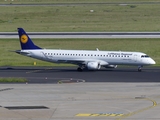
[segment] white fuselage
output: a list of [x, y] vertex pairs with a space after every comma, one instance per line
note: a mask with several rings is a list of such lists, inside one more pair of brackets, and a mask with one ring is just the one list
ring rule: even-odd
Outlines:
[[34, 44], [33, 41], [32, 41], [24, 30], [23, 28], [18, 28], [19, 39], [21, 47], [22, 50], [17, 50], [15, 51], [16, 53], [30, 57], [41, 60], [56, 63], [67, 63], [74, 64], [80, 66], [76, 69], [79, 71], [86, 70], [84, 69], [91, 70], [98, 70], [102, 67], [109, 68], [116, 68], [118, 64], [119, 65], [137, 65], [138, 67], [138, 71], [141, 71], [141, 68], [145, 65], [151, 65], [155, 64], [155, 61], [147, 55], [143, 53], [139, 52], [134, 52], [114, 51], [100, 51], [97, 49], [96, 51], [86, 50], [70, 50], [50, 49], [43, 49], [40, 47]]
[[101, 51], [79, 50], [56, 50], [46, 49], [39, 49], [37, 50], [20, 50], [20, 54], [34, 58], [45, 61], [57, 63], [70, 63], [79, 65], [79, 63], [84, 64], [86, 64], [85, 61], [90, 62], [98, 62], [101, 66], [112, 65], [142, 65], [142, 66], [146, 65], [150, 65], [155, 64], [155, 61], [151, 58], [145, 54], [140, 52], [132, 52], [114, 51]]

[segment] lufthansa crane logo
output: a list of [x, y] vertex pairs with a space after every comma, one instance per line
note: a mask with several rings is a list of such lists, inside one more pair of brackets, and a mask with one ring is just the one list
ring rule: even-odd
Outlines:
[[26, 36], [25, 34], [21, 36], [21, 41], [24, 45], [28, 40], [27, 34]]

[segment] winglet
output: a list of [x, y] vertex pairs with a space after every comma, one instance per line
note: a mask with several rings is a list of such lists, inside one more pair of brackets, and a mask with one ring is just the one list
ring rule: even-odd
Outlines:
[[98, 50], [100, 49], [96, 48], [97, 51], [100, 51]]
[[23, 29], [24, 28], [18, 28], [18, 30], [19, 38], [22, 50], [31, 49], [41, 49], [41, 48], [35, 45], [32, 41], [27, 34]]

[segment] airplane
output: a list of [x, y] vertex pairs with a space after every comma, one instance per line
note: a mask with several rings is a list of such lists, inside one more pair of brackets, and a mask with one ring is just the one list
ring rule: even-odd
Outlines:
[[109, 68], [116, 68], [118, 64], [119, 65], [129, 65], [138, 66], [138, 71], [142, 71], [142, 67], [144, 66], [157, 64], [156, 63], [156, 62], [146, 54], [141, 52], [137, 52], [119, 51], [100, 51], [97, 47], [97, 50], [71, 50], [51, 49], [44, 49], [34, 44], [23, 28], [17, 28], [18, 30], [19, 38], [21, 46], [21, 50], [16, 50], [15, 52], [21, 55], [23, 55], [29, 57], [30, 57], [44, 61], [55, 63], [67, 63], [71, 64], [78, 65], [77, 71], [82, 71], [86, 69], [89, 70], [98, 70], [102, 68], [100, 67]]

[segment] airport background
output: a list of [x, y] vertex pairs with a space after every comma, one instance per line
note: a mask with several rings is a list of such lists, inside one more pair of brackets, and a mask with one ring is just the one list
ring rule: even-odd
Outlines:
[[[27, 82], [18, 84], [0, 84], [0, 120], [63, 120], [84, 120], [99, 119], [120, 120], [159, 120], [160, 103], [159, 86], [160, 71], [159, 67], [152, 67], [147, 68], [142, 72], [137, 72], [137, 68], [119, 67], [115, 70], [106, 70], [83, 72], [79, 72], [75, 71], [75, 67], [55, 67], [55, 64], [44, 62], [21, 56], [12, 52], [10, 52], [21, 48], [20, 47], [18, 39], [4, 39], [0, 38], [0, 77], [9, 78], [7, 77], [23, 78], [27, 79]], [[48, 31], [55, 32], [59, 31], [63, 32], [90, 31], [102, 31], [100, 32], [111, 31], [113, 32], [118, 31], [142, 31], [159, 32], [159, 0], [150, 1], [152, 0], [104, 0], [0, 0], [0, 32], [17, 32], [17, 27], [22, 27], [28, 32]], [[32, 39], [36, 44], [45, 48], [81, 49], [94, 49], [98, 47], [101, 50], [116, 50], [141, 51], [148, 54], [157, 62], [157, 66], [160, 64], [160, 54], [159, 39], [127, 39], [114, 39], [109, 38], [105, 39]], [[16, 4], [45, 4], [49, 4], [58, 3], [58, 6], [29, 6], [13, 5]], [[78, 5], [69, 5], [69, 3], [78, 3], [80, 2], [85, 3]], [[69, 80], [81, 80], [84, 82], [71, 82]], [[61, 80], [69, 82], [67, 83], [57, 82]], [[38, 65], [34, 66], [35, 60]], [[7, 6], [3, 4], [7, 4], [12, 6]], [[92, 1], [93, 5], [89, 5]], [[47, 66], [45, 67], [38, 67], [40, 66]]]
[[[159, 11], [160, 1], [158, 0], [153, 1], [147, 0], [95, 0], [0, 0], [0, 16], [1, 14], [0, 22], [0, 32], [17, 32], [17, 27], [22, 27], [28, 32], [159, 32], [160, 30]], [[133, 51], [140, 51], [145, 53], [152, 57], [156, 62], [158, 66], [160, 63], [160, 50], [159, 45], [160, 43], [159, 38], [155, 39], [154, 38], [146, 39], [113, 39], [109, 38], [107, 39], [33, 39], [37, 45], [45, 48], [76, 49], [86, 49], [93, 50], [97, 48], [101, 50], [110, 50]], [[55, 65], [55, 64], [39, 61], [21, 56], [11, 52], [20, 48], [18, 39], [0, 39], [0, 48], [1, 52], [0, 65], [3, 66], [32, 66], [36, 61], [36, 65], [45, 66]]]

